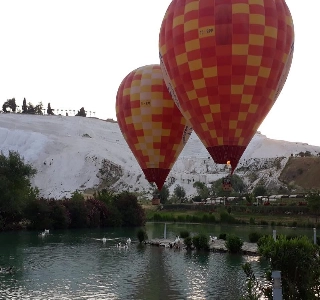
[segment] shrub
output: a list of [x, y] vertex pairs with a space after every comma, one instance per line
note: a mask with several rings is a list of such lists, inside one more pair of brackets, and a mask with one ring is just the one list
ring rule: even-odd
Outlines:
[[147, 239], [148, 239], [147, 233], [146, 233], [144, 229], [139, 229], [137, 233], [137, 237], [139, 241], [139, 243], [141, 243]]
[[192, 247], [192, 239], [189, 235], [188, 237], [184, 238], [184, 243], [187, 249], [191, 249]]
[[220, 233], [218, 238], [224, 240], [228, 239], [227, 238], [227, 234], [225, 233]]
[[208, 223], [209, 222], [209, 218], [207, 214], [204, 214], [202, 217], [202, 222], [204, 223]]
[[271, 237], [265, 238], [259, 247], [259, 252], [270, 261], [270, 266], [272, 270], [277, 270], [281, 271], [283, 294], [283, 299], [316, 299], [315, 293], [319, 291], [319, 280], [320, 260], [318, 254], [319, 250], [306, 236], [290, 239], [284, 236], [280, 236], [275, 242]]
[[193, 219], [191, 215], [187, 214], [186, 217], [186, 222], [192, 222]]
[[193, 215], [192, 218], [192, 222], [196, 223], [200, 223], [201, 220], [200, 217]]
[[190, 232], [188, 231], [181, 231], [180, 233], [180, 237], [185, 239], [186, 238], [190, 236]]
[[49, 204], [50, 206], [50, 217], [52, 221], [52, 227], [55, 229], [67, 229], [70, 223], [70, 219], [69, 214], [66, 208], [61, 202], [61, 201], [54, 200], [50, 200]]
[[122, 221], [123, 226], [131, 227], [140, 226], [144, 226], [145, 224], [146, 219], [145, 212], [141, 205], [138, 202], [137, 197], [133, 194], [128, 192], [124, 192], [120, 194], [114, 199], [114, 206], [117, 208], [121, 215]]
[[257, 243], [260, 238], [261, 238], [262, 234], [257, 232], [252, 232], [250, 233], [249, 234], [249, 241], [252, 243]]
[[256, 223], [254, 218], [252, 217], [250, 217], [249, 224], [251, 225], [255, 225]]
[[52, 222], [50, 218], [50, 208], [49, 204], [47, 200], [41, 198], [41, 199], [34, 200], [30, 202], [26, 209], [25, 213], [27, 218], [30, 222], [29, 227], [31, 229], [42, 230], [51, 228], [51, 224]]
[[155, 213], [153, 217], [154, 221], [160, 221], [158, 222], [162, 221], [162, 217], [159, 213]]
[[231, 215], [226, 212], [221, 212], [220, 215], [220, 222], [223, 223], [227, 223], [232, 224], [236, 223], [237, 220]]
[[63, 205], [65, 206], [68, 211], [70, 218], [70, 228], [83, 228], [87, 227], [87, 223], [88, 223], [87, 217], [88, 213], [84, 198], [76, 197], [69, 199], [63, 201]]
[[288, 234], [290, 235], [286, 235], [285, 237], [287, 240], [291, 240], [299, 238], [298, 235], [294, 234]]
[[243, 242], [239, 237], [232, 234], [230, 235], [228, 235], [227, 240], [226, 239], [225, 245], [227, 249], [230, 253], [239, 253], [241, 251], [243, 244]]
[[186, 217], [183, 215], [178, 215], [177, 217], [177, 221], [180, 222], [185, 222], [186, 221]]
[[192, 238], [192, 242], [194, 246], [197, 250], [207, 250], [209, 249], [208, 240], [207, 236], [203, 234], [198, 234], [200, 235], [195, 236]]
[[108, 223], [108, 221], [109, 213], [105, 203], [99, 200], [93, 198], [89, 198], [85, 203], [88, 211], [88, 226], [92, 228], [103, 227], [105, 227]]
[[212, 213], [211, 215], [209, 215], [208, 219], [209, 223], [215, 223], [216, 221], [215, 217]]
[[290, 227], [297, 227], [297, 222], [295, 221], [291, 222], [289, 224]]

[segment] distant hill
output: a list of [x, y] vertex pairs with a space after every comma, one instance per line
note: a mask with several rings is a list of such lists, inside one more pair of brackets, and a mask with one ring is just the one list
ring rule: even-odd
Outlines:
[[286, 165], [282, 171], [280, 175], [279, 180], [286, 184], [286, 185], [290, 185], [294, 186], [298, 189], [304, 190], [315, 189], [320, 190], [320, 157], [290, 157]]
[[[83, 117], [49, 116], [14, 114], [0, 114], [0, 151], [6, 153], [10, 150], [18, 151], [24, 157], [25, 161], [31, 164], [39, 171], [32, 181], [33, 185], [37, 186], [44, 197], [60, 198], [66, 196], [77, 190], [88, 192], [105, 187], [110, 186], [117, 190], [125, 190], [138, 192], [150, 198], [154, 187], [147, 182], [141, 170], [123, 137], [116, 122]], [[319, 186], [316, 182], [319, 160], [320, 147], [297, 142], [295, 143], [270, 139], [258, 132], [252, 140], [240, 161], [235, 173], [241, 176], [251, 190], [258, 184], [265, 184], [271, 192], [277, 193], [280, 188], [294, 190]], [[172, 193], [174, 188], [178, 184], [185, 188], [187, 196], [191, 196], [197, 194], [192, 184], [197, 180], [208, 184], [226, 175], [227, 171], [225, 165], [216, 165], [195, 133], [193, 133], [170, 173], [166, 182]], [[302, 153], [306, 153], [313, 157], [294, 158]]]

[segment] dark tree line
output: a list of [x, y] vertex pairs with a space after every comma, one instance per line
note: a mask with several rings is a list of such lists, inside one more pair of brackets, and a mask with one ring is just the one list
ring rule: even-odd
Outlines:
[[25, 163], [17, 152], [10, 151], [7, 156], [0, 152], [0, 231], [12, 229], [21, 229], [25, 228], [38, 230], [51, 229], [84, 228], [91, 228], [115, 226], [143, 226], [145, 223], [145, 214], [143, 208], [138, 202], [137, 197], [133, 194], [125, 192], [119, 194], [115, 194], [107, 190], [104, 190], [94, 195], [89, 199], [85, 199], [81, 193], [76, 191], [72, 194], [71, 198], [60, 200], [40, 198], [38, 189], [31, 186], [30, 179], [36, 174], [36, 170], [30, 165]]
[[[44, 110], [42, 101], [36, 105], [35, 105], [30, 102], [27, 103], [26, 97], [25, 99], [24, 97], [23, 102], [21, 108], [21, 113], [26, 114], [43, 115]], [[8, 113], [10, 112], [10, 108], [12, 112], [16, 112], [18, 107], [19, 107], [16, 103], [15, 97], [11, 99], [9, 99], [3, 103], [2, 108], [3, 113]], [[46, 111], [48, 115], [54, 115], [54, 109], [51, 108], [51, 104], [49, 102]], [[83, 106], [77, 113], [76, 116], [79, 116], [86, 117], [86, 112]], [[68, 116], [68, 113], [66, 113], [66, 116]]]

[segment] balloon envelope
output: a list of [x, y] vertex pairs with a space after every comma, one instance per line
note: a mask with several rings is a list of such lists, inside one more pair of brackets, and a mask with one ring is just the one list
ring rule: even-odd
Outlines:
[[284, 0], [173, 0], [169, 6], [162, 23], [159, 40], [160, 63], [168, 89], [172, 92], [174, 100], [179, 103], [180, 110], [189, 122], [209, 152], [216, 163], [225, 163], [229, 160], [234, 169], [250, 141], [277, 98], [284, 84], [289, 71], [292, 59], [294, 38], [293, 22], [288, 8]]
[[119, 87], [116, 99], [116, 112], [118, 124], [123, 135], [149, 182], [155, 182], [160, 191], [166, 178], [188, 139], [192, 129], [187, 124], [187, 122], [175, 104], [164, 82], [160, 65], [149, 65], [137, 69], [128, 74], [121, 83]]

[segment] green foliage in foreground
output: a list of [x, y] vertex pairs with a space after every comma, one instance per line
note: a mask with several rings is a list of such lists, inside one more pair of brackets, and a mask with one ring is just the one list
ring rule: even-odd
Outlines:
[[36, 174], [36, 170], [29, 164], [24, 163], [24, 161], [17, 152], [9, 151], [9, 155], [5, 156], [1, 151], [0, 158], [0, 230], [8, 224], [16, 223], [21, 221], [27, 205], [38, 196], [38, 190], [31, 187], [30, 179]]
[[270, 283], [264, 286], [255, 278], [250, 266], [246, 265], [244, 269], [247, 276], [247, 290], [244, 299], [255, 299], [262, 294], [271, 299], [271, 270], [277, 270], [281, 271], [283, 299], [303, 299], [310, 300], [317, 299], [320, 291], [320, 268], [319, 247], [315, 245], [306, 236], [289, 238], [285, 236], [280, 236], [276, 241], [270, 236], [264, 236], [259, 239], [258, 245], [260, 254], [269, 261], [269, 269], [266, 273], [266, 280]]

